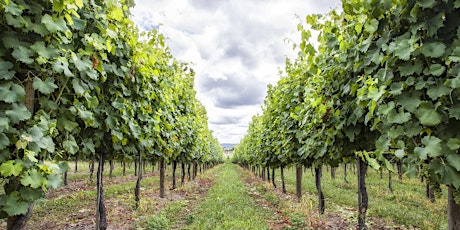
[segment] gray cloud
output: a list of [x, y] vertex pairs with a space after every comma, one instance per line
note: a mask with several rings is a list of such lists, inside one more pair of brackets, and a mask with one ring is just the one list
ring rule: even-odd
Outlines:
[[231, 74], [226, 74], [226, 79], [214, 79], [206, 76], [199, 86], [202, 91], [203, 92], [214, 99], [215, 106], [221, 108], [235, 108], [243, 106], [247, 106], [256, 105], [260, 104], [263, 100], [265, 92], [266, 85], [253, 77], [244, 77], [237, 74], [229, 75]]
[[235, 58], [239, 59], [244, 66], [250, 69], [252, 69], [258, 66], [259, 62], [260, 59], [257, 58], [255, 53], [251, 52], [250, 45], [246, 45], [241, 42], [235, 41], [230, 42], [225, 49], [224, 58]]
[[193, 67], [196, 71], [195, 83], [198, 96], [208, 110], [209, 126], [221, 142], [238, 143], [247, 130], [248, 125], [253, 115], [261, 112], [260, 108], [266, 93], [266, 84], [277, 82], [279, 69], [283, 69], [285, 58], [295, 56], [297, 51], [291, 51], [292, 43], [285, 43], [286, 39], [298, 42], [299, 37], [296, 27], [298, 23], [304, 23], [306, 15], [327, 12], [340, 4], [340, 0], [248, 0], [160, 0], [156, 1], [146, 0], [136, 0], [137, 5], [133, 12], [135, 22], [146, 31], [159, 26], [159, 30], [167, 37], [167, 43], [175, 57], [181, 60], [194, 63]]
[[218, 117], [210, 118], [209, 122], [214, 125], [225, 125], [230, 124], [235, 125], [239, 123], [240, 123], [244, 116], [236, 114], [231, 114], [229, 115], [222, 115]]

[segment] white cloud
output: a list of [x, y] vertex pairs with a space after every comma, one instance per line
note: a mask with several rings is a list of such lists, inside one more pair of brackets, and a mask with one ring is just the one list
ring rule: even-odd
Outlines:
[[305, 19], [307, 14], [324, 13], [339, 5], [339, 0], [264, 0], [232, 0], [227, 1], [219, 0], [136, 0], [136, 6], [132, 11], [134, 21], [142, 28], [147, 30], [159, 27], [160, 32], [168, 38], [167, 43], [175, 57], [186, 62], [192, 62], [196, 74], [195, 83], [198, 97], [207, 108], [209, 120], [209, 126], [221, 143], [238, 143], [245, 133], [253, 115], [261, 111], [260, 107], [266, 94], [266, 85], [275, 83], [279, 78], [278, 73], [284, 66], [285, 57], [294, 57], [293, 45], [285, 40], [298, 41], [297, 24]]

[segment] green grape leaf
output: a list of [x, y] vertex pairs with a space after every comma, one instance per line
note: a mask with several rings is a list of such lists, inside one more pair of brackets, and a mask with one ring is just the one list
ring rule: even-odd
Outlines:
[[448, 58], [449, 61], [456, 62], [460, 62], [460, 47], [457, 46], [452, 52], [450, 56]]
[[54, 153], [55, 149], [55, 145], [52, 138], [50, 136], [46, 136], [42, 138], [41, 138], [39, 142], [37, 143], [41, 149], [46, 149], [48, 152], [53, 153]]
[[431, 16], [429, 21], [428, 19], [426, 23], [427, 24], [428, 34], [429, 37], [432, 37], [437, 34], [439, 29], [444, 26], [445, 16], [445, 12], [440, 12], [435, 16]]
[[397, 149], [394, 154], [395, 154], [396, 157], [400, 159], [403, 159], [405, 155], [405, 153], [404, 149]]
[[133, 123], [133, 119], [130, 119], [129, 123], [128, 124], [129, 127], [133, 136], [135, 136], [133, 137], [137, 139], [139, 138], [141, 134], [141, 130], [139, 126], [140, 125], [137, 125], [134, 121]]
[[444, 164], [439, 161], [441, 160], [437, 159], [434, 159], [430, 161], [428, 165], [429, 169], [430, 169], [436, 172], [437, 173], [441, 174], [443, 170]]
[[19, 200], [19, 193], [20, 192], [16, 191], [11, 194], [7, 196], [6, 197], [6, 201], [3, 207], [3, 210], [10, 216], [20, 215], [23, 214], [27, 213], [29, 206], [29, 202]]
[[389, 93], [393, 95], [400, 95], [402, 93], [403, 87], [403, 83], [401, 82], [393, 82], [390, 86], [390, 91]]
[[62, 177], [58, 174], [52, 174], [47, 176], [47, 182], [46, 184], [47, 188], [53, 188], [53, 189], [61, 187], [63, 183], [63, 181]]
[[63, 116], [57, 119], [57, 126], [59, 130], [65, 130], [69, 132], [71, 132], [76, 128], [78, 127], [78, 123], [70, 120]]
[[33, 51], [29, 49], [22, 46], [16, 46], [13, 51], [12, 54], [13, 57], [17, 60], [22, 62], [26, 64], [30, 64], [34, 62], [34, 58], [33, 60], [31, 57], [34, 53]]
[[43, 80], [38, 77], [35, 77], [34, 80], [33, 84], [33, 88], [46, 95], [51, 93], [59, 87], [54, 83], [54, 78], [50, 77], [47, 77], [44, 82]]
[[0, 117], [0, 133], [3, 133], [4, 131], [9, 129], [9, 119], [6, 117]]
[[94, 125], [94, 117], [92, 112], [91, 111], [81, 110], [83, 109], [78, 109], [78, 114], [80, 118], [84, 121], [86, 126], [90, 127]]
[[63, 74], [68, 77], [72, 77], [75, 75], [69, 70], [69, 66], [68, 62], [64, 61], [57, 61], [53, 63], [53, 70], [57, 72], [58, 73], [65, 73]]
[[405, 110], [406, 110], [412, 113], [418, 108], [422, 101], [420, 99], [418, 95], [409, 95], [405, 93], [406, 94], [403, 94], [397, 98], [397, 103], [403, 106]]
[[4, 7], [5, 12], [15, 16], [20, 16], [23, 12], [23, 11], [20, 6], [15, 3], [12, 1], [7, 1], [6, 4], [3, 5]]
[[393, 127], [389, 129], [387, 133], [389, 137], [394, 139], [402, 135], [404, 135], [404, 130], [402, 126], [398, 126], [394, 127], [393, 125]]
[[21, 177], [21, 184], [25, 186], [30, 186], [30, 187], [35, 189], [41, 187], [45, 180], [45, 179], [35, 168], [28, 171], [28, 172]]
[[458, 150], [460, 147], [460, 139], [456, 138], [450, 138], [447, 143], [447, 147], [448, 146], [450, 150]]
[[3, 36], [2, 40], [3, 44], [2, 45], [6, 48], [12, 49], [20, 45], [25, 46], [27, 46], [27, 43], [21, 42], [22, 43], [18, 43], [18, 34], [13, 32], [3, 32]]
[[63, 17], [59, 17], [55, 19], [49, 15], [47, 14], [46, 14], [42, 17], [41, 21], [49, 31], [49, 32], [54, 33], [58, 31], [65, 32], [68, 30], [66, 23]]
[[7, 24], [13, 27], [18, 28], [28, 28], [29, 26], [29, 22], [25, 20], [25, 18], [20, 16], [18, 17], [14, 17], [14, 16], [10, 14], [6, 14], [5, 17]]
[[449, 85], [450, 83], [450, 87], [454, 89], [460, 88], [460, 76], [458, 76], [452, 79], [448, 80], [447, 81]]
[[432, 8], [436, 2], [436, 0], [421, 0], [423, 1], [419, 1], [419, 3], [420, 7], [425, 8]]
[[64, 141], [63, 144], [63, 148], [68, 152], [71, 154], [73, 154], [77, 153], [79, 149], [78, 145], [75, 140], [73, 136], [69, 136], [69, 139]]
[[395, 173], [393, 172], [395, 172], [393, 166], [390, 161], [384, 158], [383, 160], [385, 164], [385, 168], [391, 172]]
[[414, 85], [415, 81], [415, 78], [411, 76], [407, 78], [405, 82], [408, 86], [410, 86]]
[[117, 126], [117, 122], [115, 118], [113, 116], [109, 116], [105, 119], [105, 123], [111, 130], [112, 128]]
[[85, 90], [80, 83], [80, 80], [76, 78], [75, 77], [72, 81], [72, 85], [74, 90], [77, 95], [82, 96], [85, 91]]
[[87, 58], [81, 59], [79, 57], [75, 56], [72, 60], [76, 68], [81, 72], [87, 71], [91, 69], [92, 65], [91, 61]]
[[373, 169], [378, 170], [379, 170], [381, 166], [380, 165], [376, 159], [372, 158], [368, 158], [367, 161], [368, 165], [372, 167]]
[[419, 120], [422, 125], [430, 126], [434, 126], [440, 124], [441, 122], [441, 115], [437, 112], [435, 106], [431, 103], [433, 102], [423, 101], [425, 102], [421, 102], [419, 108], [415, 111], [415, 115]]
[[354, 27], [356, 32], [359, 34], [361, 34], [363, 25], [362, 24], [358, 22], [359, 23], [356, 23], [355, 27]]
[[10, 143], [10, 141], [9, 139], [4, 133], [0, 133], [0, 150], [2, 150], [6, 148]]
[[398, 69], [402, 77], [406, 76], [410, 76], [410, 75], [414, 74], [417, 68], [411, 61], [406, 61], [398, 65]]
[[89, 108], [95, 108], [99, 105], [99, 101], [97, 97], [95, 96], [91, 96], [88, 94], [86, 94], [85, 97], [88, 107]]
[[71, 25], [72, 29], [77, 30], [82, 30], [84, 29], [86, 24], [86, 20], [81, 19], [79, 18], [73, 17], [73, 24]]
[[415, 40], [413, 39], [398, 39], [396, 44], [396, 48], [394, 54], [398, 57], [403, 60], [409, 60], [410, 56], [413, 51], [415, 51], [415, 45], [414, 47]]
[[30, 118], [31, 117], [31, 113], [29, 111], [25, 106], [26, 105], [21, 105], [13, 104], [12, 106], [12, 110], [9, 110], [5, 111], [5, 113], [13, 124], [16, 124], [23, 120], [26, 120]]
[[440, 97], [447, 95], [449, 95], [452, 89], [442, 84], [439, 85], [435, 85], [429, 88], [427, 91], [428, 96], [433, 100], [437, 100]]
[[449, 165], [445, 165], [444, 170], [445, 168], [443, 179], [441, 183], [448, 185], [453, 185], [457, 190], [460, 186], [460, 173], [451, 166]]
[[434, 136], [426, 136], [422, 138], [422, 143], [425, 147], [415, 147], [414, 149], [414, 153], [416, 153], [421, 160], [426, 160], [427, 156], [434, 157], [442, 155], [441, 139], [438, 138]]
[[47, 29], [44, 24], [40, 23], [34, 23], [36, 24], [32, 24], [31, 27], [34, 32], [42, 36], [43, 37], [44, 37], [50, 33]]
[[0, 165], [0, 172], [3, 177], [15, 176], [19, 176], [23, 169], [23, 166], [21, 162], [15, 162], [14, 160], [10, 160], [6, 162], [5, 162]]
[[38, 142], [43, 138], [44, 134], [46, 131], [38, 126], [36, 125], [35, 125], [29, 129], [29, 134], [33, 141]]
[[460, 0], [456, 0], [454, 3], [454, 8], [460, 8]]
[[37, 154], [33, 151], [29, 150], [26, 149], [25, 151], [24, 158], [25, 158], [31, 161], [32, 162], [37, 163], [38, 161], [39, 160], [35, 157], [36, 155]]
[[9, 80], [11, 80], [14, 76], [15, 72], [13, 71], [9, 71], [13, 66], [13, 64], [12, 63], [7, 61], [2, 61], [0, 58], [0, 79]]
[[58, 56], [58, 49], [57, 49], [52, 46], [45, 46], [45, 43], [42, 41], [38, 41], [29, 47], [33, 50], [39, 55], [47, 59], [50, 59], [55, 57]]
[[83, 6], [83, 1], [81, 0], [75, 0], [75, 4], [78, 8], [82, 8]]
[[88, 154], [93, 153], [95, 153], [95, 147], [94, 143], [92, 139], [85, 139], [82, 141], [83, 147], [82, 151]]
[[438, 64], [431, 64], [429, 68], [425, 69], [428, 71], [424, 74], [429, 75], [440, 76], [445, 72], [446, 68], [445, 66]]
[[452, 166], [458, 171], [460, 171], [460, 155], [456, 154], [451, 154], [446, 157], [447, 162]]
[[460, 140], [457, 138], [450, 138], [448, 142], [447, 140], [447, 148], [448, 146], [450, 150], [456, 150], [460, 148]]
[[379, 106], [378, 110], [382, 115], [386, 115], [395, 108], [395, 105], [393, 101], [391, 101], [387, 104], [384, 104], [380, 106]]
[[39, 189], [33, 189], [30, 187], [22, 187], [19, 189], [20, 195], [25, 201], [34, 201], [44, 197], [45, 194], [44, 194], [43, 190]]
[[377, 31], [379, 23], [377, 19], [374, 18], [370, 20], [371, 21], [366, 22], [365, 29], [365, 31], [372, 34], [373, 33], [376, 31]]
[[421, 46], [422, 52], [426, 57], [428, 57], [437, 58], [442, 56], [445, 53], [446, 45], [440, 42], [430, 42], [432, 43], [423, 44], [422, 48]]
[[66, 1], [63, 0], [57, 0], [53, 2], [52, 7], [55, 12], [59, 12], [59, 13], [63, 11], [65, 6], [64, 2]]
[[429, 83], [422, 78], [424, 77], [418, 77], [416, 80], [415, 88], [418, 92], [419, 91], [423, 89], [428, 85], [430, 85], [426, 83]]
[[18, 140], [15, 145], [16, 147], [16, 149], [25, 149], [27, 147], [28, 143], [27, 141], [19, 140]]
[[122, 140], [123, 138], [123, 134], [120, 132], [116, 130], [112, 129], [111, 132], [113, 142], [118, 142]]
[[120, 21], [124, 19], [124, 16], [122, 8], [119, 7], [115, 9], [110, 12], [108, 16], [111, 19], [115, 19], [116, 21]]
[[8, 83], [0, 85], [0, 100], [1, 100], [7, 103], [12, 103], [17, 102], [21, 100], [25, 97], [25, 91], [23, 87], [17, 84], [10, 82], [8, 82]]
[[387, 117], [387, 121], [390, 123], [402, 124], [410, 120], [411, 116], [411, 114], [406, 112], [399, 112], [399, 114], [396, 110], [392, 110], [388, 113]]
[[369, 50], [368, 50], [365, 55], [364, 60], [363, 60], [365, 65], [369, 65], [372, 62], [376, 64], [378, 64], [382, 61], [383, 57], [382, 53], [380, 52], [380, 48], [374, 48]]
[[455, 104], [454, 107], [448, 109], [449, 114], [449, 118], [454, 118], [458, 120], [460, 120], [460, 104]]

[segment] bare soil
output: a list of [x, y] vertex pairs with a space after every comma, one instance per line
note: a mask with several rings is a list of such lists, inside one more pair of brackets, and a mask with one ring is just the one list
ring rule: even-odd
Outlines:
[[[197, 177], [195, 181], [186, 181], [187, 190], [180, 187], [174, 190], [167, 190], [165, 198], [159, 198], [159, 183], [152, 188], [141, 188], [141, 201], [139, 210], [134, 210], [134, 186], [130, 194], [118, 194], [109, 198], [105, 197], [105, 203], [107, 210], [108, 229], [112, 230], [127, 229], [125, 230], [136, 229], [140, 219], [157, 213], [164, 208], [170, 202], [182, 200], [188, 200], [188, 205], [184, 209], [183, 213], [178, 213], [178, 215], [186, 215], [199, 200], [206, 196], [208, 190], [214, 182], [213, 180]], [[40, 213], [33, 213], [33, 217], [29, 221], [26, 227], [29, 230], [35, 229], [66, 230], [83, 230], [95, 228], [95, 206], [96, 202], [94, 197], [92, 201], [82, 200], [81, 207], [79, 206], [78, 210], [67, 210], [66, 212], [58, 213], [52, 211], [46, 212], [46, 208]], [[65, 199], [74, 196], [83, 191], [94, 191], [96, 187], [94, 183], [86, 180], [69, 181], [69, 185], [54, 190], [48, 191], [46, 195], [46, 200], [54, 200]], [[136, 181], [137, 177], [133, 175], [124, 177], [120, 176], [114, 177], [110, 179], [106, 178], [104, 182], [104, 187], [116, 184], [120, 184]], [[156, 175], [150, 173], [146, 173], [143, 178]]]

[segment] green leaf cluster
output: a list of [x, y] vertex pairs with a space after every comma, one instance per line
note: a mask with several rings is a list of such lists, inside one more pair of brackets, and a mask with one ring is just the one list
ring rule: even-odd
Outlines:
[[44, 193], [47, 189], [59, 187], [62, 183], [61, 174], [66, 171], [65, 165], [57, 163], [75, 157], [84, 160], [104, 155], [106, 159], [133, 160], [140, 156], [152, 163], [161, 159], [185, 162], [215, 163], [223, 160], [223, 150], [208, 128], [205, 107], [195, 98], [194, 73], [187, 63], [179, 62], [171, 55], [162, 35], [156, 31], [140, 32], [130, 19], [129, 1], [88, 1], [84, 0], [60, 1], [41, 0], [35, 1], [9, 0], [0, 2], [0, 111], [0, 170], [5, 194], [0, 197], [0, 213], [2, 218], [25, 213], [29, 203], [44, 197]]
[[460, 188], [460, 173], [458, 166], [459, 149], [457, 143], [460, 137], [459, 129], [460, 71], [460, 9], [456, 1], [359, 1], [342, 2], [343, 12], [332, 11], [325, 15], [310, 15], [305, 19], [310, 28], [319, 32], [317, 45], [311, 42], [308, 30], [300, 23], [297, 28], [302, 35], [302, 41], [297, 45], [299, 56], [295, 59], [286, 61], [285, 70], [276, 86], [269, 86], [262, 113], [254, 118], [245, 137], [236, 149], [235, 161], [251, 165], [277, 167], [281, 164], [301, 164], [307, 166], [326, 164], [334, 165], [357, 156], [367, 161], [368, 165], [377, 169], [382, 166], [391, 167], [391, 162], [401, 161], [410, 172], [420, 165], [428, 165], [429, 178], [436, 178], [438, 183]]

